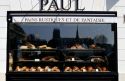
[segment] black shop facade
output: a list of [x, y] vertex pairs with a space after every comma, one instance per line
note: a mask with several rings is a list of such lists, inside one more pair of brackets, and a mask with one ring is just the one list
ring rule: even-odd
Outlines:
[[[41, 2], [40, 11], [8, 11], [7, 14], [7, 64], [6, 81], [59, 81], [57, 80], [66, 81], [118, 81], [118, 62], [117, 57], [118, 59], [117, 52], [117, 24], [116, 20], [117, 16], [117, 12], [107, 11], [85, 11], [85, 7], [81, 8], [77, 7], [78, 3], [77, 0], [74, 7], [75, 11], [71, 11], [63, 8], [63, 3], [61, 4], [62, 8], [58, 8], [57, 3], [53, 0], [46, 11], [44, 8], [49, 2], [48, 0], [42, 0], [46, 2]], [[49, 9], [53, 8], [56, 10], [52, 11]]]

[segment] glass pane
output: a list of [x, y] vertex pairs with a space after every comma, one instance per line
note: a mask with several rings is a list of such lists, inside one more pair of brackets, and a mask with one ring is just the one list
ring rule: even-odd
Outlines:
[[[49, 24], [31, 23], [18, 23], [12, 24], [12, 22], [9, 26], [9, 50], [11, 54], [9, 56], [9, 64], [10, 71], [20, 71], [24, 71], [31, 72], [29, 71], [42, 72], [109, 72], [113, 70], [113, 68], [108, 66], [113, 64], [108, 60], [113, 60], [114, 59], [110, 57], [115, 53], [113, 53], [114, 45], [114, 31], [112, 31], [112, 25], [110, 24], [77, 24], [53, 23]], [[11, 62], [15, 62], [14, 64]]]

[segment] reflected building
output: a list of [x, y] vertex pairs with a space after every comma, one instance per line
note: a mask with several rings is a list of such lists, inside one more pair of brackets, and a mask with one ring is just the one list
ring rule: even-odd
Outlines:
[[9, 45], [9, 50], [15, 49], [19, 48], [16, 46], [18, 45], [20, 41], [18, 40], [24, 40], [26, 38], [26, 34], [22, 28], [18, 25], [16, 24], [10, 23], [9, 26], [9, 37], [8, 35], [9, 40], [8, 43], [9, 41], [8, 45], [9, 43], [8, 47]]
[[88, 48], [89, 46], [90, 45], [94, 43], [94, 40], [90, 38], [80, 38], [79, 35], [78, 26], [76, 32], [76, 37], [74, 38], [62, 38], [60, 35], [60, 30], [58, 29], [54, 29], [53, 32], [53, 37], [48, 43], [48, 45], [54, 48], [58, 47], [63, 48], [61, 47], [65, 48], [69, 48], [73, 45], [75, 44], [79, 44], [83, 45], [83, 44], [87, 46]]
[[53, 30], [53, 38], [48, 42], [48, 46], [55, 48], [61, 48], [62, 46], [62, 40], [60, 36], [60, 30], [56, 28]]

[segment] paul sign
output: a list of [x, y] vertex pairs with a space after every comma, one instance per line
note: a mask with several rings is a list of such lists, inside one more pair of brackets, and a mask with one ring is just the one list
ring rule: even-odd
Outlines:
[[43, 11], [69, 11], [73, 10], [74, 11], [81, 11], [85, 10], [85, 6], [84, 5], [80, 5], [79, 6], [80, 2], [79, 0], [41, 0], [40, 10]]

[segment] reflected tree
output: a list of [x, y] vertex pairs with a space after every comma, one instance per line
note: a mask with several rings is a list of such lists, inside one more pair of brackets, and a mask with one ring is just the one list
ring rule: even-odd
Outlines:
[[96, 35], [94, 39], [95, 43], [98, 44], [106, 44], [108, 40], [106, 36], [102, 34], [103, 35]]

